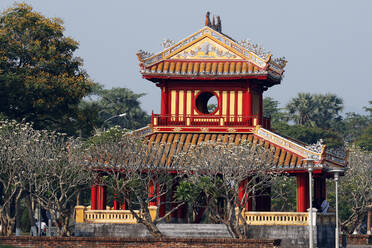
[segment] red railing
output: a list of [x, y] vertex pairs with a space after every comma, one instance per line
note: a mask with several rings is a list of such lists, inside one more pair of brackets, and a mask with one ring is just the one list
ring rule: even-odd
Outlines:
[[270, 128], [270, 118], [263, 117], [259, 118], [258, 115], [252, 116], [246, 116], [240, 115], [236, 116], [210, 115], [168, 115], [152, 114], [152, 123], [154, 127], [169, 126], [173, 126], [188, 127], [192, 126], [207, 127], [228, 126], [226, 127], [250, 127], [260, 125], [268, 129]]

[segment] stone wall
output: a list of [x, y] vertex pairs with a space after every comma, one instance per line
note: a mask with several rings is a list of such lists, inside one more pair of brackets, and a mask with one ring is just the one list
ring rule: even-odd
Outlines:
[[[281, 247], [295, 248], [302, 247], [307, 247], [309, 243], [309, 237], [308, 226], [249, 226], [248, 229], [249, 233], [247, 238], [264, 239], [281, 239]], [[317, 225], [314, 229], [314, 244], [319, 248], [323, 248], [334, 247], [335, 227], [334, 225]]]
[[108, 248], [115, 247], [138, 248], [138, 247], [151, 248], [229, 248], [239, 248], [243, 247], [254, 248], [267, 248], [280, 247], [280, 241], [276, 240], [247, 240], [225, 239], [182, 239], [184, 238], [166, 239], [140, 238], [123, 238], [101, 237], [28, 237], [25, 236], [21, 237], [0, 237], [0, 245], [10, 245], [16, 247], [39, 248], [39, 247], [48, 248], [65, 247], [63, 248], [78, 247], [82, 247], [99, 248], [103, 247]]
[[[308, 226], [277, 226], [248, 226], [248, 238], [253, 239], [277, 239], [281, 240], [281, 247], [295, 248], [308, 246], [309, 241]], [[75, 236], [86, 237], [102, 237], [106, 236], [125, 238], [151, 238], [152, 236], [142, 224], [97, 224], [77, 223], [76, 225]], [[196, 224], [196, 226], [192, 224], [158, 224], [159, 228], [165, 236], [175, 238], [226, 238], [231, 237], [225, 225], [225, 234], [220, 227], [223, 225], [201, 224]], [[335, 227], [334, 225], [317, 225], [314, 229], [314, 243], [320, 248], [334, 247]], [[162, 225], [170, 227], [164, 229]]]

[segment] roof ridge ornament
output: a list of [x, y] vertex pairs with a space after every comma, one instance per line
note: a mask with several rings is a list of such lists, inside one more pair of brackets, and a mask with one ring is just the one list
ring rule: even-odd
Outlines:
[[[213, 16], [212, 21], [211, 23], [210, 17], [210, 13], [211, 12], [207, 11], [205, 19], [205, 26], [207, 26], [215, 30], [216, 31], [221, 33], [222, 31], [222, 27], [221, 20], [220, 16], [216, 16], [216, 19], [214, 15]], [[217, 22], [216, 20], [217, 18]]]

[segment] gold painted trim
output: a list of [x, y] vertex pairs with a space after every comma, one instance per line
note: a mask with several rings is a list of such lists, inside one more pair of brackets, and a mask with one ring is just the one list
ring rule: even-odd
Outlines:
[[[143, 61], [146, 67], [150, 67], [155, 64], [161, 61], [169, 58], [191, 46], [195, 44], [206, 37], [207, 37], [234, 53], [254, 64], [262, 69], [266, 67], [267, 63], [267, 58], [263, 59], [254, 53], [236, 43], [236, 42], [206, 26], [191, 35], [187, 37], [161, 52], [154, 55], [148, 58]], [[238, 48], [242, 52], [237, 51]], [[231, 45], [227, 45], [227, 43]], [[222, 39], [223, 41], [219, 40]]]

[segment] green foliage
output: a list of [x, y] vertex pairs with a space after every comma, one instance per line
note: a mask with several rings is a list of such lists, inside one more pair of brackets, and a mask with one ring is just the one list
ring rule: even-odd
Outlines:
[[332, 128], [342, 135], [347, 142], [353, 142], [359, 138], [370, 123], [369, 117], [352, 112], [348, 112], [350, 113], [346, 113], [346, 116], [343, 121], [334, 122]]
[[369, 117], [372, 121], [372, 100], [368, 102], [370, 106], [368, 106], [364, 107], [365, 111], [369, 113]]
[[296, 177], [289, 177], [282, 175], [277, 177], [273, 178], [272, 182], [272, 186], [271, 188], [272, 190], [271, 194], [272, 204], [272, 211], [285, 212], [295, 212], [297, 208], [296, 203]]
[[136, 94], [132, 91], [128, 89], [124, 88], [113, 88], [109, 90], [102, 90], [99, 94], [100, 99], [96, 102], [100, 108], [99, 113], [100, 118], [104, 121], [114, 116], [126, 113], [126, 116], [122, 117], [117, 117], [113, 118], [109, 121], [105, 122], [104, 126], [108, 127], [117, 125], [123, 128], [134, 129], [143, 127], [148, 124], [150, 120], [149, 116], [141, 109], [139, 100], [137, 100], [145, 94]]
[[82, 59], [72, 56], [78, 47], [78, 43], [72, 39], [63, 35], [64, 28], [62, 20], [55, 18], [47, 18], [36, 12], [28, 4], [17, 4], [5, 11], [0, 16], [0, 111], [10, 118], [20, 120], [24, 119], [34, 123], [34, 127], [41, 129], [55, 129], [73, 134], [73, 130], [69, 128], [76, 117], [77, 106], [81, 99], [91, 91], [94, 83], [89, 80], [87, 75], [82, 68]]
[[343, 145], [343, 140], [341, 136], [334, 132], [329, 130], [325, 130], [320, 128], [314, 127], [308, 127], [301, 125], [290, 125], [286, 123], [280, 123], [273, 126], [274, 130], [283, 135], [303, 142], [309, 144], [313, 144], [322, 139], [328, 147], [339, 147]]
[[323, 95], [321, 94], [299, 93], [297, 97], [293, 98], [287, 105], [288, 117], [299, 125], [303, 125], [309, 127], [316, 127], [323, 128], [327, 129], [331, 127], [332, 120], [341, 120], [340, 112], [343, 108], [343, 100], [335, 95], [331, 94], [327, 94]]
[[[89, 137], [94, 129], [105, 128], [116, 126], [120, 126], [121, 128], [132, 129], [140, 128], [146, 126], [150, 121], [150, 117], [141, 109], [139, 99], [145, 94], [136, 94], [131, 90], [124, 88], [120, 88], [104, 89], [96, 87], [92, 96], [88, 99], [82, 101], [79, 106], [78, 119], [80, 123], [78, 130], [81, 130], [83, 137]], [[126, 116], [118, 116], [124, 114]]]
[[364, 131], [360, 137], [355, 143], [360, 147], [365, 150], [372, 151], [372, 124], [370, 124]]
[[264, 116], [271, 117], [271, 123], [273, 124], [278, 123], [285, 120], [285, 115], [281, 110], [279, 107], [279, 102], [270, 97], [265, 97], [263, 100], [263, 112]]

